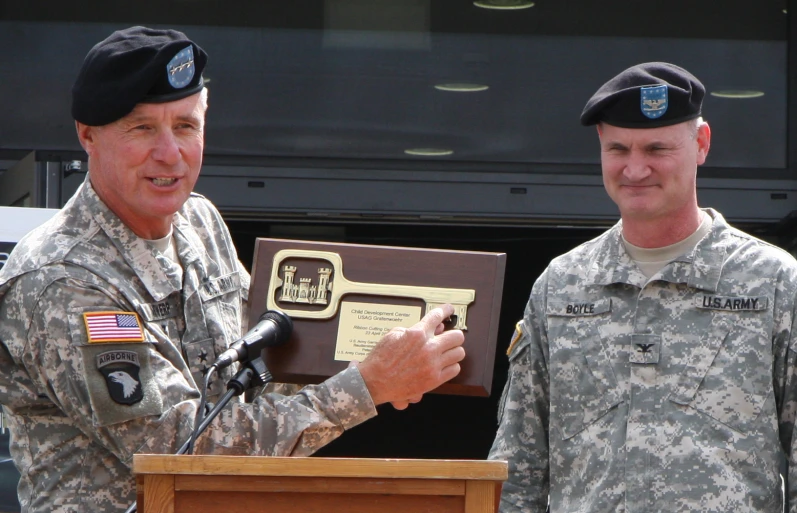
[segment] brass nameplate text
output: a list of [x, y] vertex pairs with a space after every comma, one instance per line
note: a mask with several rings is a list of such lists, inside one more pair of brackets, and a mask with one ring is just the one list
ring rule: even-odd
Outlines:
[[342, 361], [362, 361], [382, 337], [395, 327], [411, 327], [421, 319], [421, 308], [414, 306], [375, 304], [345, 301], [341, 303], [335, 355], [335, 360]]

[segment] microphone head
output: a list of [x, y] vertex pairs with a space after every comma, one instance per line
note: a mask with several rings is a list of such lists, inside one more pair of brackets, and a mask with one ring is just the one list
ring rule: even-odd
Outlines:
[[290, 338], [293, 328], [293, 323], [291, 318], [283, 312], [278, 310], [268, 310], [260, 317], [259, 321], [269, 320], [273, 322], [277, 325], [276, 336], [273, 345], [277, 346], [286, 343]]

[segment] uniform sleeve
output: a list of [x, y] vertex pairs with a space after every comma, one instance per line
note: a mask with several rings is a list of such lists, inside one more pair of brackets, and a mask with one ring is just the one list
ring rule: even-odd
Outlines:
[[792, 266], [779, 275], [774, 304], [774, 312], [773, 349], [775, 353], [774, 385], [779, 417], [779, 426], [781, 443], [787, 456], [788, 464], [787, 492], [789, 513], [797, 513], [797, 434], [795, 430], [797, 426], [797, 268]]
[[[196, 452], [218, 454], [251, 454], [281, 456], [305, 456], [310, 455], [342, 434], [346, 430], [374, 416], [377, 412], [358, 369], [352, 367], [330, 378], [320, 385], [306, 386], [295, 395], [287, 396], [271, 393], [261, 395], [251, 404], [239, 403], [223, 412], [211, 431], [201, 438]], [[242, 441], [247, 445], [242, 452], [239, 447]]]
[[247, 331], [249, 322], [248, 323], [247, 312], [249, 311], [248, 304], [249, 299], [248, 297], [251, 284], [251, 277], [244, 267], [240, 260], [236, 260], [236, 263], [241, 281], [241, 289], [240, 287], [242, 305], [241, 306], [241, 333], [245, 333]]
[[525, 512], [530, 513], [545, 512], [548, 500], [549, 484], [549, 450], [548, 437], [549, 415], [549, 386], [547, 337], [545, 326], [544, 292], [546, 288], [546, 273], [535, 284], [522, 321], [518, 323], [509, 352], [510, 365], [508, 377], [499, 407], [499, 427], [488, 459], [508, 461], [509, 470], [508, 480], [503, 485], [500, 506], [501, 513]]
[[[24, 297], [24, 286], [13, 287], [4, 304], [18, 302], [31, 306], [18, 313], [29, 319], [29, 327], [18, 335], [25, 339], [14, 346], [22, 349], [14, 357], [30, 376], [40, 395], [49, 398], [80, 431], [129, 466], [134, 453], [175, 453], [190, 435], [199, 401], [199, 393], [178, 349], [165, 337], [148, 332], [145, 324], [144, 340], [133, 343], [88, 343], [85, 327], [80, 326], [85, 312], [130, 311], [131, 307], [111, 289], [73, 278], [64, 278], [51, 283], [35, 301]], [[233, 400], [198, 439], [195, 452], [238, 455], [307, 455], [315, 451], [351, 427], [375, 415], [375, 407], [357, 369], [349, 369], [319, 385], [307, 388], [295, 396], [266, 395], [249, 404]], [[127, 373], [139, 384], [119, 379], [119, 372], [108, 372], [107, 361], [116, 360], [128, 365]]]

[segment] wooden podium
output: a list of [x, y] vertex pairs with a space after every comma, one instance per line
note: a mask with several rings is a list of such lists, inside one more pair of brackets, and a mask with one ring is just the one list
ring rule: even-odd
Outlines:
[[134, 455], [133, 467], [137, 480], [138, 513], [200, 513], [211, 512], [330, 513], [334, 512], [365, 513], [411, 512], [416, 513], [491, 513], [496, 511], [502, 482], [507, 479], [507, 463], [501, 461], [457, 460], [365, 459], [290, 457]]

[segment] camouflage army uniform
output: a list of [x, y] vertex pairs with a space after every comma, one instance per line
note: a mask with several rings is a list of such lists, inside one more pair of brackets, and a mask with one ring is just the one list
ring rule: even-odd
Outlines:
[[[648, 282], [623, 249], [620, 223], [597, 238], [552, 261], [535, 284], [509, 353], [510, 371], [499, 412], [500, 424], [489, 458], [509, 461], [510, 476], [502, 492], [501, 512], [544, 512], [550, 494], [551, 512], [782, 512], [779, 458], [794, 453], [793, 431], [797, 412], [795, 305], [797, 294], [797, 264], [789, 254], [728, 226], [720, 214], [708, 209], [713, 221], [710, 233], [700, 241], [692, 253], [671, 262]], [[793, 491], [789, 511], [797, 511]], [[789, 484], [797, 485], [793, 471]]]
[[[204, 368], [241, 333], [241, 317], [250, 279], [238, 260], [228, 232], [218, 212], [203, 197], [193, 194], [173, 219], [175, 241], [182, 268], [152, 250], [147, 242], [135, 236], [100, 200], [87, 181], [60, 213], [20, 242], [0, 275], [0, 401], [11, 412], [12, 454], [22, 476], [19, 493], [24, 512], [124, 511], [136, 497], [130, 466], [134, 453], [175, 453], [191, 434]], [[196, 453], [272, 455], [308, 455], [353, 426], [377, 414], [358, 369], [352, 368], [293, 397], [265, 393], [249, 404], [237, 401], [220, 415], [197, 442]], [[91, 343], [85, 312], [135, 312], [144, 330], [142, 343]], [[102, 372], [104, 363], [120, 355], [135, 364], [142, 393], [132, 394], [136, 383], [122, 394], [115, 383]], [[218, 383], [213, 391], [216, 395], [223, 387]]]

